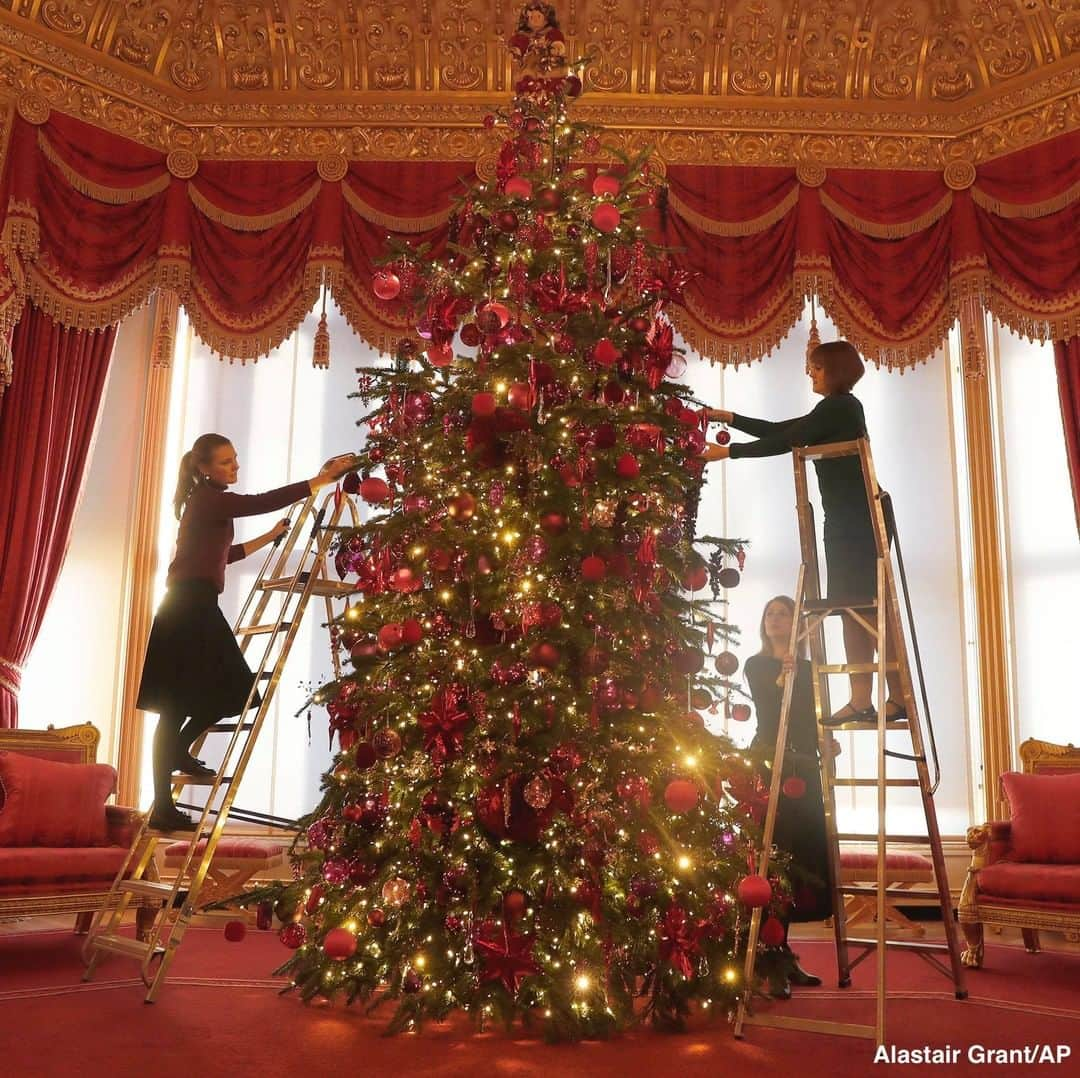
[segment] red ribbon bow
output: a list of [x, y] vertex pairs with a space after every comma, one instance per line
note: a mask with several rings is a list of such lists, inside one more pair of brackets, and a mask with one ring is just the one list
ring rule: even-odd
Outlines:
[[441, 761], [460, 751], [463, 745], [464, 731], [470, 719], [468, 712], [461, 705], [462, 690], [456, 685], [439, 692], [433, 699], [429, 710], [421, 714], [419, 721], [424, 734], [423, 746], [436, 759]]
[[660, 930], [659, 954], [661, 961], [669, 964], [687, 978], [691, 977], [693, 973], [691, 959], [699, 953], [698, 940], [701, 934], [702, 926], [693, 924], [682, 907], [672, 903], [659, 926]]

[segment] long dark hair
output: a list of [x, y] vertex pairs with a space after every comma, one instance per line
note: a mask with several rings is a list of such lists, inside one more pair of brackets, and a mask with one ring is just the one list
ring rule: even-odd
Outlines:
[[[759, 654], [770, 657], [774, 655], [772, 642], [766, 634], [765, 621], [769, 606], [775, 603], [779, 603], [787, 608], [788, 612], [793, 616], [795, 611], [795, 601], [788, 595], [777, 595], [767, 601], [763, 608], [759, 628], [759, 633], [762, 647]], [[800, 658], [805, 657], [806, 649], [806, 641], [804, 636], [797, 644], [797, 654]]]
[[180, 461], [178, 477], [173, 500], [175, 517], [179, 520], [188, 499], [201, 480], [205, 468], [209, 466], [214, 451], [218, 448], [232, 444], [230, 439], [215, 433], [207, 433], [198, 437], [193, 444], [191, 449], [184, 454]]

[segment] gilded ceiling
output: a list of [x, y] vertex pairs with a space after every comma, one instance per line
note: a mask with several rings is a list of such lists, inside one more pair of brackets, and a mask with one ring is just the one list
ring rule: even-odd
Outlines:
[[[570, 56], [591, 54], [581, 107], [616, 127], [714, 131], [783, 130], [816, 125], [823, 135], [847, 130], [925, 139], [963, 136], [989, 123], [1014, 124], [1019, 113], [1044, 108], [1034, 125], [1054, 123], [1044, 109], [1057, 105], [1057, 126], [1076, 123], [1080, 88], [1080, 0], [562, 0], [557, 5]], [[65, 111], [94, 112], [86, 97], [96, 95], [99, 112], [117, 103], [141, 113], [127, 132], [148, 141], [174, 141], [179, 128], [322, 128], [324, 146], [348, 152], [349, 125], [440, 129], [461, 154], [475, 151], [471, 135], [492, 103], [505, 100], [514, 79], [504, 42], [515, 30], [518, 0], [292, 0], [222, 3], [182, 0], [0, 0], [0, 94], [35, 90]], [[199, 152], [240, 151], [242, 136], [220, 136], [215, 144], [206, 134], [191, 136]], [[431, 152], [430, 135], [424, 148], [412, 143], [409, 153]]]

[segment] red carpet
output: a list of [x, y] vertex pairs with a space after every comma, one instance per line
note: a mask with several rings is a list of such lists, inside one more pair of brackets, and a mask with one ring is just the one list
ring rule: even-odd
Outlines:
[[[1007, 1049], [1040, 1044], [1071, 1045], [1073, 1058], [1048, 1074], [1080, 1074], [1080, 955], [1053, 953], [1030, 956], [1017, 947], [987, 946], [987, 969], [969, 974], [969, 1001], [954, 1001], [949, 983], [914, 955], [890, 955], [888, 1044], [962, 1048], [960, 1062], [946, 1067], [873, 1064], [873, 1044], [848, 1038], [748, 1027], [744, 1040], [736, 1041], [725, 1021], [695, 1022], [689, 1033], [674, 1037], [639, 1031], [610, 1042], [561, 1047], [499, 1030], [476, 1035], [466, 1020], [426, 1028], [422, 1035], [381, 1037], [385, 1016], [368, 1017], [340, 1006], [306, 1006], [293, 997], [279, 997], [269, 973], [286, 954], [274, 935], [251, 931], [241, 944], [228, 944], [219, 930], [190, 930], [157, 1004], [145, 1006], [133, 963], [116, 957], [103, 962], [93, 983], [81, 985], [80, 940], [65, 931], [0, 936], [0, 1054], [4, 1074], [22, 1078], [67, 1074], [84, 1078], [151, 1073], [157, 1078], [212, 1078], [253, 1075], [263, 1078], [330, 1075], [346, 1067], [368, 1076], [486, 1076], [725, 1075], [899, 1075], [934, 1071], [950, 1075], [1028, 1075], [1044, 1068], [1024, 1064], [980, 1065], [965, 1060], [968, 1044]], [[873, 957], [857, 968], [851, 990], [836, 990], [831, 943], [801, 943], [804, 966], [829, 977], [821, 989], [802, 990], [790, 1004], [771, 1004], [777, 1013], [872, 1022]]]

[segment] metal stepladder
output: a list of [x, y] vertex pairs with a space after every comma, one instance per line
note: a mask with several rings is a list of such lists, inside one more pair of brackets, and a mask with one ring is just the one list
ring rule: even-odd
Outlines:
[[[318, 508], [316, 493], [292, 507], [299, 512], [284, 544], [271, 546], [234, 627], [243, 653], [257, 636], [266, 639], [249, 697], [237, 719], [218, 723], [206, 732], [229, 734], [220, 766], [212, 778], [200, 779], [174, 775], [173, 798], [186, 786], [208, 786], [194, 833], [157, 831], [145, 816], [102, 908], [96, 914], [82, 952], [86, 968], [82, 980], [90, 980], [103, 953], [115, 953], [139, 960], [141, 977], [148, 989], [144, 1001], [153, 1002], [162, 986], [175, 953], [198, 906], [198, 899], [288, 656], [311, 597], [324, 596], [328, 622], [333, 620], [332, 600], [348, 598], [356, 590], [351, 583], [330, 579], [326, 572], [327, 557], [343, 512], [348, 509], [354, 527], [359, 519], [353, 500], [336, 488], [324, 496]], [[143, 940], [119, 933], [123, 917], [136, 896], [161, 899], [152, 928]], [[187, 852], [172, 883], [155, 879], [155, 853], [159, 841], [187, 840]], [[307, 525], [311, 526], [294, 570], [286, 566]], [[335, 676], [341, 677], [336, 647], [332, 650]], [[270, 605], [277, 599], [276, 614]]]
[[[749, 1024], [873, 1039], [879, 1047], [885, 1040], [887, 950], [896, 949], [915, 952], [952, 980], [957, 1000], [968, 995], [933, 797], [940, 775], [904, 569], [889, 496], [878, 488], [868, 442], [863, 440], [792, 449], [802, 562], [798, 575], [790, 655], [804, 638], [809, 646], [820, 753], [834, 928], [840, 988], [850, 987], [852, 969], [875, 951], [877, 959], [875, 1023], [871, 1025], [753, 1013], [754, 969], [762, 909], [752, 910], [743, 985], [733, 1030], [737, 1038]], [[852, 457], [859, 458], [877, 549], [877, 599], [865, 597], [821, 597], [819, 565], [806, 473], [807, 461]], [[886, 939], [886, 898], [931, 897], [941, 904], [945, 943]], [[825, 726], [821, 720], [831, 715], [828, 684], [830, 675], [877, 674], [876, 717]], [[825, 653], [824, 624], [826, 617], [845, 614], [855, 618], [876, 640], [878, 659], [872, 664], [828, 664]], [[934, 870], [934, 889], [888, 890], [886, 859], [889, 842], [927, 845]], [[794, 670], [785, 675], [778, 733], [761, 852], [756, 872], [767, 876], [781, 787], [784, 755], [795, 677]], [[876, 733], [876, 770], [872, 776], [837, 778], [834, 773], [834, 733], [841, 731]], [[870, 834], [839, 833], [837, 824], [836, 787], [875, 788], [877, 793], [877, 831]], [[886, 833], [887, 788], [918, 788], [926, 824], [926, 835]], [[877, 858], [875, 884], [841, 885], [839, 841], [876, 842]], [[919, 675], [923, 712], [935, 774], [932, 782], [916, 703], [890, 549], [894, 539], [913, 651]], [[848, 937], [843, 899], [847, 894], [876, 898], [876, 934], [871, 938]], [[899, 673], [906, 720], [886, 719], [886, 673]], [[889, 760], [914, 764], [915, 777], [895, 777], [886, 771]], [[897, 750], [895, 738], [904, 733], [909, 739], [909, 751]], [[849, 946], [863, 949], [854, 961], [849, 960]], [[935, 955], [948, 956], [948, 967]]]

